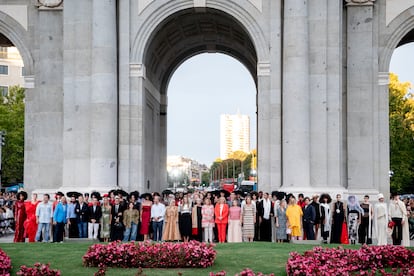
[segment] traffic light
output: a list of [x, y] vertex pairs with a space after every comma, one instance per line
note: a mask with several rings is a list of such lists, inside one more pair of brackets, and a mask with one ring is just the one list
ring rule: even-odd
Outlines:
[[6, 133], [5, 135], [5, 131], [0, 131], [0, 145], [3, 146], [5, 145], [6, 138], [5, 137]]

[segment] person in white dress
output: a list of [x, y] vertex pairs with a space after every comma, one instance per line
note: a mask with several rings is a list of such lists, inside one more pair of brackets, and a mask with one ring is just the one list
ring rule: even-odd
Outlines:
[[377, 239], [377, 245], [387, 245], [387, 234], [388, 216], [387, 205], [385, 202], [384, 196], [381, 192], [378, 196], [378, 201], [379, 201], [376, 205], [375, 203], [374, 212], [374, 218], [375, 232]]

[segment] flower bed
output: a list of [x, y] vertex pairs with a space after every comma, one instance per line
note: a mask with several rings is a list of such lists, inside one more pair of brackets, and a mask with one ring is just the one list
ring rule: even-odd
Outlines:
[[12, 268], [11, 264], [11, 260], [9, 256], [2, 250], [0, 248], [0, 275], [2, 275], [6, 276], [10, 275], [11, 268]]
[[95, 244], [91, 246], [83, 257], [83, 265], [90, 267], [112, 267], [135, 268], [141, 267], [146, 268], [194, 268], [201, 267], [203, 268], [211, 266], [214, 262], [216, 256], [216, 252], [213, 245], [195, 241], [191, 241], [187, 243], [168, 243], [170, 242], [158, 243], [143, 242], [137, 243], [128, 243], [112, 242], [108, 244]]
[[59, 270], [55, 269], [56, 270], [50, 269], [50, 265], [48, 264], [35, 263], [33, 267], [28, 267], [24, 265], [21, 266], [19, 271], [15, 274], [24, 276], [28, 275], [35, 276], [60, 276], [61, 274]]
[[[404, 247], [388, 245], [386, 246], [371, 246], [363, 245], [359, 250], [345, 249], [341, 247], [335, 248], [328, 248], [316, 247], [312, 250], [307, 251], [302, 255], [295, 252], [290, 253], [290, 257], [286, 265], [286, 269], [287, 275], [371, 275], [377, 275], [378, 272], [381, 275], [414, 275], [414, 252]], [[384, 270], [388, 268], [392, 268], [392, 273], [388, 273]]]

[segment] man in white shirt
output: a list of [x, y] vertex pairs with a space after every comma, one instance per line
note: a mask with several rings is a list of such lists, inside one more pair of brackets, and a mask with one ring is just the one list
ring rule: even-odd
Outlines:
[[154, 199], [154, 203], [151, 208], [151, 217], [153, 229], [153, 240], [156, 241], [161, 241], [163, 229], [164, 218], [166, 209], [164, 204], [160, 203], [160, 197], [155, 195]]
[[[49, 242], [49, 238], [50, 226], [52, 223], [53, 215], [52, 204], [48, 202], [50, 198], [49, 194], [45, 194], [43, 197], [43, 202], [39, 203], [36, 209], [36, 222], [38, 225], [38, 227], [35, 239], [36, 241], [40, 241], [40, 240], [41, 234], [43, 238], [43, 242]], [[42, 233], [43, 230], [43, 235]]]

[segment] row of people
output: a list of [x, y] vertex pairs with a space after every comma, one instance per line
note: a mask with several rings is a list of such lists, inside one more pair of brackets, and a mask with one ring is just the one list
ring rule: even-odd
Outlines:
[[340, 243], [343, 229], [343, 223], [347, 225], [348, 238], [352, 243], [372, 243], [373, 228], [380, 245], [386, 243], [386, 233], [389, 221], [393, 221], [393, 244], [402, 243], [398, 238], [404, 237], [403, 226], [410, 224], [408, 214], [403, 212], [405, 208], [401, 207], [401, 221], [396, 207], [401, 203], [396, 196], [391, 202], [390, 209], [386, 208], [383, 195], [375, 206], [370, 203], [368, 195], [360, 205], [354, 196], [349, 196], [347, 204], [342, 202], [339, 194], [332, 204], [329, 194], [322, 194], [319, 201], [317, 194], [310, 199], [299, 195], [298, 203], [293, 195], [287, 195], [286, 199], [270, 198], [269, 193], [253, 194], [243, 200], [233, 192], [227, 201], [222, 195], [214, 195], [202, 192], [191, 195], [173, 195], [162, 197], [156, 195], [153, 200], [149, 193], [138, 198], [138, 194], [133, 194], [128, 198], [124, 198], [120, 195], [104, 195], [103, 200], [95, 196], [87, 202], [82, 195], [72, 198], [68, 204], [64, 195], [59, 192], [53, 205], [49, 201], [49, 196], [45, 195], [41, 204], [37, 201], [36, 194], [32, 194], [32, 200], [24, 202], [27, 196], [19, 192], [15, 208], [17, 221], [16, 226], [15, 241], [24, 241], [24, 237], [28, 237], [30, 241], [48, 241], [49, 229], [53, 227], [53, 241], [62, 241], [66, 224], [69, 230], [69, 237], [100, 239], [104, 241], [149, 239], [151, 234], [153, 240], [179, 240], [188, 241], [191, 237], [209, 242], [218, 241], [251, 241], [256, 240], [281, 242], [291, 239], [317, 239], [319, 232], [325, 242]]

